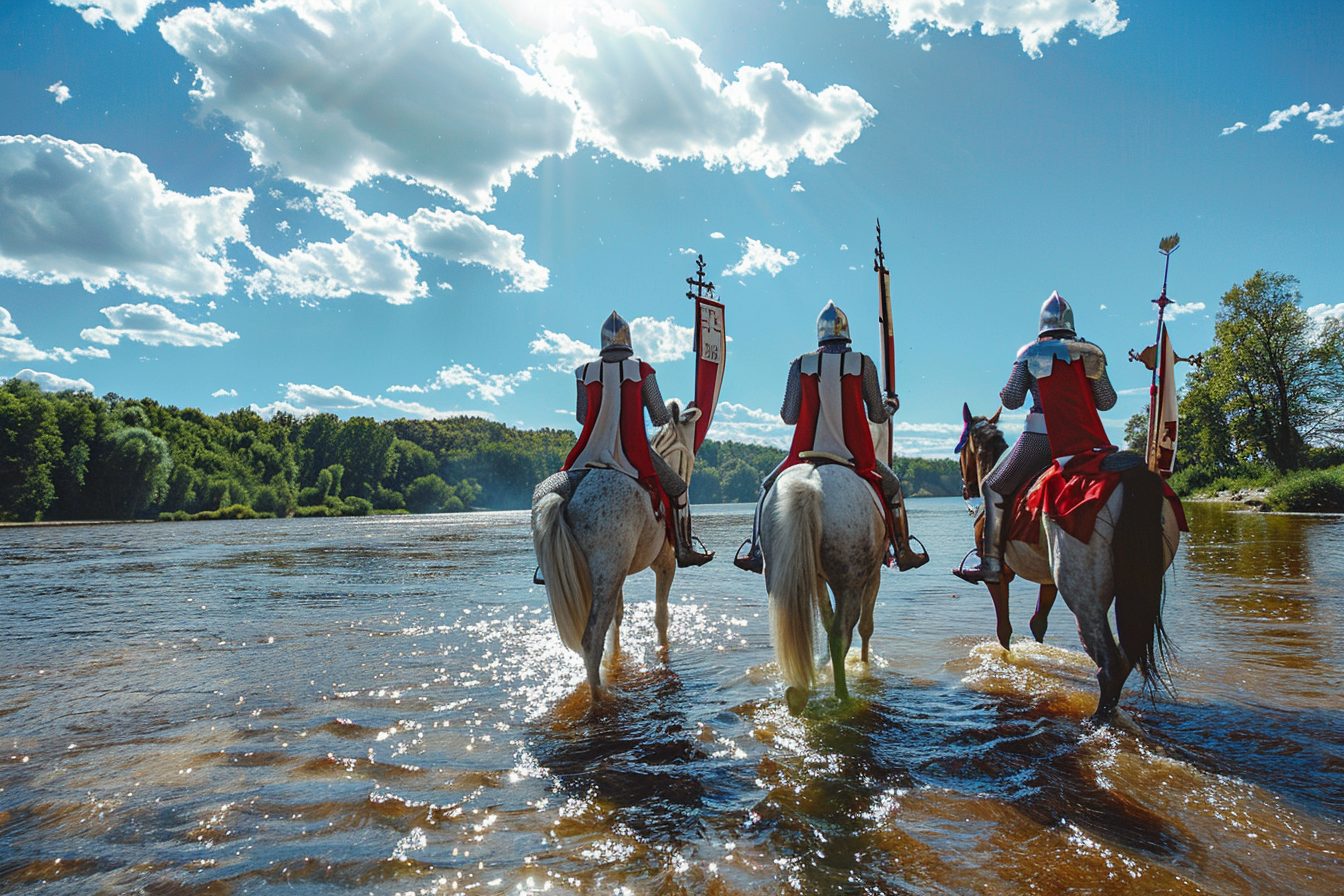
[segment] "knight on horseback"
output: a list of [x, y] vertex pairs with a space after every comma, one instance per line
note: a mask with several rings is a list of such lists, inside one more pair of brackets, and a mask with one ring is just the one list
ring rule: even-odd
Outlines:
[[644, 484], [653, 495], [666, 495], [662, 510], [671, 514], [677, 565], [681, 567], [702, 566], [714, 558], [714, 552], [695, 549], [687, 493], [687, 483], [658, 452], [650, 447], [643, 420], [645, 409], [656, 426], [665, 426], [673, 417], [662, 397], [653, 368], [633, 354], [629, 324], [614, 310], [602, 326], [600, 358], [576, 368], [576, 418], [583, 428], [561, 471], [539, 484], [534, 493], [534, 505], [543, 495], [555, 493], [568, 500], [587, 470], [602, 468], [617, 470]]
[[901, 406], [896, 396], [882, 397], [875, 364], [868, 355], [852, 350], [847, 315], [830, 301], [817, 318], [818, 350], [800, 356], [791, 363], [781, 413], [784, 423], [796, 426], [790, 453], [763, 482], [748, 552], [739, 551], [733, 563], [744, 570], [761, 573], [765, 565], [760, 543], [761, 510], [767, 494], [782, 471], [803, 460], [844, 464], [879, 487], [890, 513], [897, 567], [902, 571], [922, 566], [929, 560], [926, 551], [913, 551], [900, 480], [889, 466], [876, 458], [869, 422], [883, 425]]
[[1099, 347], [1076, 336], [1073, 307], [1055, 291], [1041, 307], [1038, 339], [1020, 348], [1006, 385], [999, 394], [1004, 408], [1020, 409], [1029, 391], [1034, 401], [1025, 421], [1024, 431], [1007, 454], [981, 482], [984, 514], [984, 526], [978, 566], [954, 569], [952, 573], [971, 583], [998, 583], [1002, 574], [1006, 507], [1020, 487], [1031, 482], [1057, 458], [1063, 464], [1071, 457], [1084, 453], [1114, 450], [1097, 413], [1113, 408], [1118, 397], [1107, 375], [1105, 355]]

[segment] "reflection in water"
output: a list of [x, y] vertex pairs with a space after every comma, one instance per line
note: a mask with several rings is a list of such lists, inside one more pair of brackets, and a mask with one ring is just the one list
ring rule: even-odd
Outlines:
[[[681, 573], [673, 587], [670, 651], [656, 649], [649, 575], [631, 580], [620, 654], [608, 668], [612, 700], [591, 707], [580, 660], [558, 645], [541, 589], [534, 587], [526, 513], [0, 530], [0, 593], [5, 601], [7, 669], [0, 674], [0, 890], [243, 893], [275, 884], [310, 892], [946, 893], [995, 892], [1337, 893], [1344, 885], [1344, 677], [1336, 645], [1344, 629], [1344, 524], [1332, 519], [1254, 515], [1194, 504], [1191, 533], [1168, 580], [1166, 620], [1178, 650], [1177, 701], [1126, 693], [1120, 725], [1096, 731], [1083, 722], [1095, 706], [1095, 675], [1059, 605], [1048, 643], [997, 647], [989, 598], [929, 567], [883, 578], [870, 669], [851, 656], [854, 701], [838, 705], [824, 684], [803, 718], [788, 716], [774, 681], [762, 581], [724, 564]], [[958, 501], [911, 502], [936, 556], [959, 557], [967, 523]], [[712, 546], [736, 544], [749, 524], [749, 507], [702, 512], [697, 526]]]

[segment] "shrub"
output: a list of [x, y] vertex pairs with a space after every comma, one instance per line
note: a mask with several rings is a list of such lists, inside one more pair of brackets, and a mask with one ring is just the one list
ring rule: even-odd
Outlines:
[[331, 517], [340, 515], [339, 509], [334, 509], [324, 504], [319, 504], [310, 506], [300, 506], [294, 509], [294, 515], [297, 518], [314, 517]]
[[1272, 510], [1303, 512], [1344, 512], [1344, 465], [1330, 469], [1301, 472], [1287, 477], [1272, 488], [1267, 497], [1267, 503]]
[[355, 496], [349, 496], [343, 499], [341, 512], [343, 516], [367, 516], [373, 511], [373, 505], [369, 500]]

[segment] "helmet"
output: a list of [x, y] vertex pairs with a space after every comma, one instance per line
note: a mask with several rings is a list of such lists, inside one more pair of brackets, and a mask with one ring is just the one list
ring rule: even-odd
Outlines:
[[629, 325], [614, 309], [601, 328], [601, 349], [614, 348], [631, 349], [631, 338]]
[[834, 341], [848, 342], [851, 340], [847, 315], [831, 301], [827, 303], [817, 318], [817, 325], [818, 343], [824, 343]]
[[1053, 336], [1067, 338], [1076, 338], [1073, 309], [1069, 303], [1056, 292], [1052, 292], [1051, 296], [1046, 300], [1041, 309], [1038, 336]]

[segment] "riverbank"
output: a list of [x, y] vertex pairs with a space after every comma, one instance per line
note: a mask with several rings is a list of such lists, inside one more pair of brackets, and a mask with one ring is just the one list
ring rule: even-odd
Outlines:
[[1344, 465], [1324, 469], [1304, 470], [1286, 474], [1272, 481], [1266, 481], [1265, 474], [1241, 480], [1220, 477], [1211, 487], [1194, 491], [1185, 500], [1224, 502], [1238, 504], [1248, 509], [1259, 511], [1322, 513], [1344, 513]]

